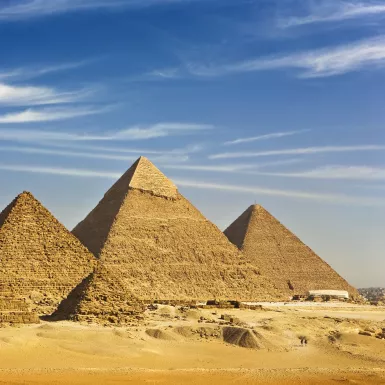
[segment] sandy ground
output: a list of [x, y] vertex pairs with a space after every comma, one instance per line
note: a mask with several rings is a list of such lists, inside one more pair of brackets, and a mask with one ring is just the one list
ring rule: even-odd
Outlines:
[[[145, 325], [138, 327], [104, 327], [96, 325], [85, 325], [68, 322], [43, 322], [39, 325], [0, 328], [0, 384], [211, 384], [339, 384], [385, 384], [385, 340], [358, 334], [359, 330], [380, 330], [385, 327], [385, 308], [351, 306], [291, 306], [284, 305], [268, 307], [264, 311], [242, 310], [189, 310], [183, 312], [174, 307], [162, 306], [157, 311], [147, 311]], [[221, 325], [221, 314], [230, 314], [239, 319], [241, 331], [246, 331], [246, 336], [229, 342], [223, 340], [221, 329], [230, 325]], [[299, 336], [305, 336], [308, 340], [307, 346], [301, 346]], [[238, 345], [247, 345], [252, 341], [252, 348], [245, 348]]]

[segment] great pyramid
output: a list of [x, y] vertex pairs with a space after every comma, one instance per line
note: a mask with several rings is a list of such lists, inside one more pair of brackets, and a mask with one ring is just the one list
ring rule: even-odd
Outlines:
[[0, 292], [2, 296], [11, 296], [16, 299], [25, 299], [33, 305], [31, 310], [35, 311], [39, 314], [50, 314], [75, 286], [93, 271], [97, 259], [60, 223], [29, 192], [23, 192], [0, 214]]
[[100, 262], [95, 271], [82, 281], [59, 306], [57, 310], [52, 317], [54, 319], [66, 319], [76, 321], [83, 321], [101, 323], [128, 324], [136, 321], [144, 311], [145, 307], [142, 302], [137, 299], [129, 288], [121, 282], [119, 278], [115, 276], [114, 272], [107, 268]]
[[357, 297], [357, 290], [351, 286], [324, 261], [266, 210], [258, 204], [249, 207], [246, 211], [225, 230], [225, 234], [231, 242], [237, 246], [250, 260], [261, 267], [261, 272], [271, 279], [287, 296], [304, 295], [310, 290], [347, 290], [351, 296]]
[[141, 157], [132, 166], [110, 189], [99, 203], [82, 222], [77, 225], [73, 232], [90, 250], [130, 288], [140, 300], [201, 300], [214, 299], [237, 300], [269, 300], [281, 298], [281, 294], [269, 280], [260, 275], [259, 269], [248, 261], [214, 224], [209, 221], [189, 202], [179, 193], [177, 187], [158, 170], [148, 159]]

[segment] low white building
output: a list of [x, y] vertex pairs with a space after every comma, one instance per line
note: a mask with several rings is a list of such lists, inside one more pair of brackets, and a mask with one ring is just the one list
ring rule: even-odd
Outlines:
[[349, 294], [347, 291], [337, 290], [311, 290], [308, 292], [309, 296], [317, 297], [328, 296], [329, 296], [333, 298], [338, 298], [349, 299]]

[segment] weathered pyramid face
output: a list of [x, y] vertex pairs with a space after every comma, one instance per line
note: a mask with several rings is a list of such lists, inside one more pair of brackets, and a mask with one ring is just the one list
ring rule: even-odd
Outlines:
[[129, 324], [133, 322], [135, 323], [144, 311], [145, 307], [142, 302], [137, 299], [132, 292], [115, 274], [115, 270], [108, 268], [101, 263], [99, 263], [95, 271], [82, 281], [59, 306], [58, 310], [53, 315], [53, 319], [64, 319], [100, 323]]
[[63, 298], [86, 276], [93, 270], [96, 258], [61, 224], [29, 193], [25, 192], [19, 195], [0, 215], [0, 292], [4, 295], [8, 294], [15, 297], [26, 298], [34, 303], [35, 309], [41, 314], [51, 313]]
[[149, 161], [142, 157], [116, 182], [96, 207], [72, 232], [107, 266], [114, 269], [124, 282], [140, 299], [153, 300], [179, 300], [236, 299], [252, 300], [275, 299], [281, 296], [272, 283], [260, 275], [258, 267], [249, 264], [239, 251], [232, 245], [218, 228], [210, 222], [189, 202], [179, 193], [175, 185], [169, 180]]
[[228, 239], [238, 247], [253, 262], [261, 266], [261, 272], [270, 278], [278, 287], [289, 295], [304, 295], [310, 290], [348, 290], [352, 296], [356, 296], [357, 292], [324, 261], [267, 211], [259, 205], [249, 207], [235, 222], [233, 222], [224, 232]]

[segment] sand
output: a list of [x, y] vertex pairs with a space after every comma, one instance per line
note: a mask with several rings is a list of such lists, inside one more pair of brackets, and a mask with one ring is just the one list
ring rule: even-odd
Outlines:
[[[43, 322], [39, 325], [0, 328], [0, 384], [191, 384], [339, 384], [385, 384], [385, 340], [358, 334], [359, 330], [385, 328], [385, 308], [352, 306], [337, 307], [325, 306], [305, 307], [297, 306], [288, 308], [283, 305], [269, 308], [262, 311], [233, 309], [229, 310], [199, 310], [182, 311], [175, 307], [161, 306], [155, 311], [147, 311], [145, 325], [138, 327], [107, 327], [74, 323], [69, 321]], [[257, 343], [252, 350], [224, 342], [222, 331], [225, 326], [249, 331]], [[238, 319], [237, 325], [220, 325], [221, 314], [230, 314]], [[307, 347], [301, 346], [299, 337], [304, 334], [309, 340]], [[330, 336], [336, 336], [333, 342]]]

